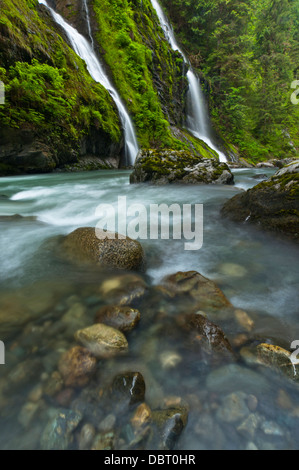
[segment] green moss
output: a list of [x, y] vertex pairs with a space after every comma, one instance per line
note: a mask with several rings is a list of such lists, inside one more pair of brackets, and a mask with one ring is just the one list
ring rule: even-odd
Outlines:
[[[138, 1], [118, 0], [92, 0], [93, 7], [98, 25], [97, 40], [102, 54], [111, 71], [115, 83], [120, 94], [125, 101], [134, 121], [140, 145], [144, 148], [171, 148], [182, 149], [186, 147], [179, 140], [173, 137], [169, 123], [169, 117], [175, 115], [174, 104], [174, 83], [182, 81], [182, 94], [184, 87], [182, 69], [182, 57], [172, 52], [158, 24], [158, 20], [149, 0]], [[153, 74], [156, 74], [161, 83], [164, 83], [167, 94], [168, 116], [163, 112], [162, 105], [153, 81]]]
[[0, 63], [5, 68], [0, 69], [0, 79], [4, 81], [6, 89], [6, 104], [0, 107], [0, 125], [18, 128], [26, 126], [33, 129], [49, 142], [68, 147], [69, 151], [79, 148], [81, 138], [88, 133], [91, 127], [97, 128], [108, 134], [113, 142], [119, 142], [121, 135], [119, 119], [113, 102], [107, 91], [99, 84], [95, 83], [87, 71], [85, 63], [74, 53], [57, 31], [51, 17], [43, 7], [39, 7], [36, 0], [27, 1], [23, 0], [0, 0], [1, 17], [0, 22]]

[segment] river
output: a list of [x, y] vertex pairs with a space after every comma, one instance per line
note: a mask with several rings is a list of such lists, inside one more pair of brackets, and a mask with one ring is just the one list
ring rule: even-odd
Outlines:
[[[59, 304], [52, 310], [44, 307], [43, 302], [48, 302], [49, 293], [61, 289], [65, 298], [80, 297], [93, 273], [71, 267], [54, 256], [52, 244], [55, 237], [67, 234], [78, 227], [93, 226], [97, 223], [96, 208], [103, 203], [113, 205], [117, 211], [118, 196], [126, 196], [128, 205], [137, 202], [147, 207], [151, 204], [203, 204], [204, 211], [203, 230], [203, 247], [197, 251], [184, 251], [184, 240], [142, 240], [148, 261], [146, 276], [150, 284], [158, 284], [166, 275], [181, 271], [196, 271], [216, 282], [235, 307], [251, 312], [255, 320], [254, 338], [276, 340], [289, 349], [292, 341], [299, 339], [298, 313], [299, 297], [298, 249], [288, 242], [280, 240], [247, 224], [236, 225], [220, 217], [220, 209], [224, 202], [239, 192], [252, 187], [260, 181], [256, 179], [258, 174], [272, 175], [275, 170], [235, 169], [235, 186], [193, 186], [175, 185], [167, 186], [129, 185], [129, 171], [109, 171], [68, 173], [7, 177], [0, 179], [0, 292], [7, 308], [7, 317], [15, 315], [13, 298], [24, 298], [34, 304], [35, 318], [28, 318], [28, 324], [15, 322], [2, 332], [0, 323], [0, 340], [5, 338], [6, 364], [0, 367], [0, 382], [5, 382], [7, 375], [13, 385], [0, 429], [0, 448], [38, 448], [45, 414], [52, 411], [54, 404], [45, 400], [40, 411], [30, 419], [30, 426], [20, 415], [25, 413], [30, 390], [54, 370], [57, 358], [71, 340], [64, 341], [63, 334], [58, 334], [57, 345], [54, 338], [42, 345], [40, 339], [29, 348], [23, 336], [28, 325], [28, 338], [36, 338], [35, 325], [37, 329], [43, 324], [59, 325]], [[232, 424], [221, 426], [204, 406], [192, 415], [178, 445], [179, 449], [212, 448], [246, 448], [252, 440], [235, 430], [227, 437], [227, 431], [234, 428]], [[152, 381], [156, 384], [163, 380], [164, 391], [172, 390], [174, 395], [204, 395], [209, 388], [201, 384], [195, 363], [186, 370], [185, 364], [163, 374], [144, 360], [144, 354], [137, 348], [148, 347], [156, 339], [153, 327], [141, 343], [136, 334], [132, 336], [132, 350], [140, 367], [151, 368]], [[283, 388], [293, 401], [293, 410], [299, 405], [296, 386], [266, 371], [267, 391], [262, 409], [266, 419], [271, 423], [277, 413], [277, 397], [274, 392]], [[39, 376], [20, 388], [14, 382], [16, 366], [32, 357], [40, 356], [44, 361]], [[254, 445], [260, 448], [296, 448], [297, 434], [280, 436], [278, 430], [261, 433]], [[296, 429], [296, 416], [282, 407], [278, 429]], [[203, 435], [198, 423], [203, 416], [206, 421], [209, 435]], [[24, 219], [6, 218], [15, 214], [22, 215]], [[239, 390], [232, 382], [230, 389], [224, 392]], [[155, 402], [155, 398], [149, 389], [149, 401]], [[220, 435], [218, 441], [213, 438], [214, 431]], [[226, 330], [228, 337], [237, 332]], [[236, 371], [234, 380], [239, 381]], [[27, 219], [33, 215], [37, 220]], [[100, 276], [96, 282], [103, 282]], [[247, 365], [244, 371], [250, 371]]]

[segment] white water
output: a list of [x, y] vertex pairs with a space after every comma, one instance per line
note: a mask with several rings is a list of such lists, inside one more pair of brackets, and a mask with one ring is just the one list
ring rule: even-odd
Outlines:
[[54, 19], [64, 30], [74, 50], [78, 55], [82, 59], [85, 61], [88, 71], [94, 80], [106, 88], [116, 104], [124, 130], [126, 164], [133, 165], [139, 149], [132, 122], [117, 92], [110, 82], [101, 65], [92, 47], [86, 39], [74, 28], [70, 25], [58, 14], [54, 10], [48, 6], [46, 0], [39, 0], [39, 3], [45, 5], [51, 12]]
[[86, 14], [87, 23], [89, 36], [90, 38], [92, 49], [94, 49], [94, 41], [93, 39], [91, 26], [90, 21], [89, 10], [87, 2], [87, 0], [83, 0], [83, 2]]
[[182, 55], [184, 62], [190, 66], [187, 76], [189, 87], [187, 101], [188, 107], [187, 128], [194, 136], [204, 141], [212, 149], [217, 152], [220, 161], [225, 162], [227, 161], [225, 154], [218, 149], [213, 143], [210, 134], [210, 124], [208, 119], [208, 115], [205, 109], [205, 102], [200, 83], [198, 78], [192, 69], [189, 61], [179, 46], [175, 38], [174, 32], [159, 3], [157, 0], [150, 0], [154, 9], [155, 9], [165, 36], [174, 51], [178, 51]]

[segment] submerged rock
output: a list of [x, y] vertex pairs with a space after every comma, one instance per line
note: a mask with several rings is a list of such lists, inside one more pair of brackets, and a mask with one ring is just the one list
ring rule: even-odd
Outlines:
[[69, 410], [60, 410], [56, 412], [54, 417], [50, 420], [43, 433], [41, 439], [41, 446], [42, 450], [66, 450], [70, 447], [74, 440], [73, 432], [78, 426], [82, 419], [82, 415], [80, 413]]
[[139, 323], [140, 319], [140, 312], [136, 309], [131, 308], [127, 306], [119, 306], [111, 305], [109, 306], [105, 306], [98, 310], [96, 314], [95, 321], [97, 323], [103, 323], [124, 332], [127, 331], [131, 331]]
[[61, 375], [64, 381], [65, 386], [76, 386], [80, 387], [86, 385], [96, 370], [96, 366], [97, 362], [95, 357], [86, 349], [80, 346], [76, 346], [71, 349], [62, 355], [59, 361], [58, 368]]
[[110, 451], [114, 449], [114, 446], [115, 436], [113, 432], [107, 432], [109, 433], [105, 433], [97, 434], [94, 440], [92, 445], [91, 450], [103, 450]]
[[245, 418], [249, 415], [250, 411], [248, 408], [246, 401], [247, 401], [247, 393], [239, 391], [230, 394], [223, 399], [221, 407], [217, 410], [217, 417], [218, 419], [227, 423], [233, 423]]
[[222, 209], [222, 215], [230, 219], [235, 222], [252, 223], [257, 225], [267, 230], [281, 233], [297, 242], [299, 241], [299, 163], [298, 160], [281, 169], [270, 179], [259, 184], [246, 192], [237, 195], [227, 202], [225, 204]]
[[212, 371], [207, 377], [206, 386], [209, 391], [222, 394], [225, 393], [229, 393], [235, 390], [243, 391], [249, 394], [263, 393], [268, 392], [271, 386], [263, 375], [246, 367], [243, 367], [237, 364], [229, 364]]
[[145, 403], [141, 403], [137, 408], [134, 413], [133, 418], [132, 416], [131, 421], [132, 427], [136, 430], [134, 431], [139, 430], [150, 423], [152, 420], [152, 412], [148, 405]]
[[70, 288], [69, 284], [60, 280], [59, 282], [36, 282], [30, 286], [19, 289], [8, 291], [2, 294], [0, 301], [0, 321], [1, 341], [5, 340], [7, 336], [26, 325], [31, 321], [35, 320], [55, 307], [61, 298], [65, 296], [69, 292]]
[[123, 333], [109, 326], [102, 324], [96, 324], [87, 328], [77, 331], [74, 338], [81, 343], [85, 347], [96, 357], [101, 359], [110, 358], [128, 352], [128, 343]]
[[121, 306], [128, 306], [126, 305], [135, 306], [142, 300], [145, 295], [147, 291], [147, 285], [142, 277], [136, 274], [124, 274], [126, 275], [117, 276], [107, 280], [102, 283], [98, 290], [102, 297], [109, 303]]
[[150, 182], [158, 184], [178, 183], [189, 184], [233, 184], [234, 178], [227, 164], [219, 162], [216, 158], [205, 158], [193, 155], [187, 151], [165, 150], [161, 151], [153, 150], [141, 150], [136, 159], [133, 172], [130, 178], [131, 184], [145, 182]]
[[299, 363], [293, 363], [291, 357], [292, 353], [278, 346], [264, 343], [257, 345], [257, 358], [259, 362], [265, 365], [273, 368], [281, 372], [291, 379], [299, 380]]
[[113, 380], [111, 387], [111, 391], [113, 398], [120, 402], [125, 402], [129, 405], [134, 405], [144, 401], [146, 388], [144, 379], [141, 373], [137, 372], [126, 372], [117, 375]]
[[159, 431], [160, 437], [160, 442], [159, 446], [161, 450], [173, 450], [182, 432], [187, 425], [188, 417], [188, 409], [185, 407], [176, 407], [163, 410], [157, 410], [153, 411], [153, 421], [156, 425]]
[[86, 423], [82, 428], [78, 440], [78, 444], [79, 450], [89, 450], [90, 447], [94, 439], [96, 434], [96, 430], [92, 424]]
[[143, 249], [141, 245], [137, 240], [133, 240], [127, 237], [125, 238], [120, 237], [117, 233], [113, 234], [109, 233], [109, 236], [115, 237], [112, 239], [108, 238], [108, 232], [90, 227], [80, 228], [63, 238], [60, 244], [60, 252], [63, 257], [70, 261], [81, 264], [91, 264], [124, 270], [134, 270], [138, 271], [144, 269], [145, 258]]
[[219, 353], [223, 353], [227, 355], [227, 353], [233, 353], [232, 348], [228, 340], [222, 330], [216, 325], [201, 315], [196, 313], [186, 315], [185, 320], [185, 326], [189, 331], [196, 332], [197, 343], [208, 349]]
[[197, 305], [197, 308], [201, 310], [217, 310], [223, 308], [231, 307], [231, 304], [222, 291], [217, 286], [214, 282], [206, 278], [194, 270], [189, 272], [180, 272], [166, 277], [163, 281], [164, 293], [169, 295], [172, 297], [178, 295], [188, 295], [194, 300]]

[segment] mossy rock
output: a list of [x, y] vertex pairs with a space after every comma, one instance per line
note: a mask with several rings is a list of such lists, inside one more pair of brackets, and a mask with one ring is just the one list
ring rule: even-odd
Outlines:
[[134, 170], [130, 178], [130, 184], [145, 182], [149, 182], [157, 184], [181, 183], [186, 184], [233, 184], [234, 178], [228, 166], [224, 163], [219, 162], [216, 158], [206, 158], [194, 155], [188, 151], [168, 150], [158, 151], [160, 150], [141, 150], [138, 155], [134, 166]]
[[270, 179], [259, 184], [245, 193], [239, 194], [227, 202], [222, 209], [222, 215], [230, 219], [235, 222], [252, 223], [257, 225], [267, 230], [283, 234], [298, 243], [299, 241], [299, 164], [298, 161], [290, 164], [281, 169]]
[[66, 259], [77, 264], [94, 264], [105, 267], [123, 270], [134, 270], [136, 271], [143, 270], [145, 261], [143, 249], [141, 245], [137, 240], [133, 240], [127, 237], [122, 238], [117, 233], [113, 234], [115, 238], [108, 238], [108, 233], [91, 227], [80, 228], [63, 238], [60, 245], [60, 255]]

